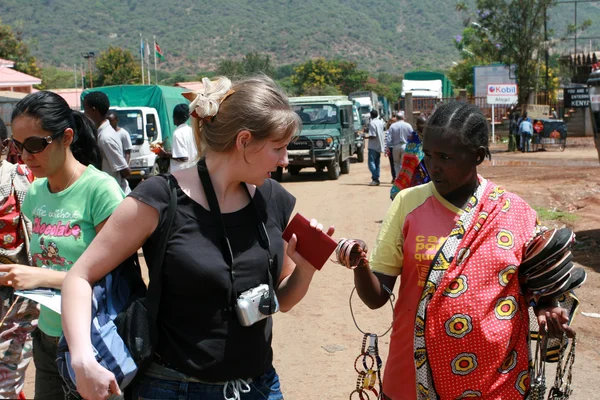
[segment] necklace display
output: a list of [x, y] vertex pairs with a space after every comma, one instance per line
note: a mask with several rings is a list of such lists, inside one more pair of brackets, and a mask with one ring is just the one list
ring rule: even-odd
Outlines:
[[[371, 400], [369, 392], [373, 394], [376, 400], [383, 399], [383, 395], [381, 373], [383, 362], [379, 354], [378, 339], [384, 336], [392, 329], [392, 325], [381, 335], [371, 333], [363, 331], [359, 326], [355, 317], [352, 306], [352, 297], [357, 288], [354, 288], [350, 294], [349, 305], [351, 316], [356, 327], [363, 335], [361, 351], [357, 358], [355, 359], [354, 368], [358, 375], [355, 388], [350, 394], [349, 400]], [[349, 269], [354, 269], [360, 266], [368, 267], [368, 261], [366, 258], [367, 244], [363, 241], [343, 238], [339, 242], [335, 251], [336, 257], [335, 262], [344, 266]], [[394, 310], [394, 295], [387, 287], [382, 286], [389, 294], [389, 299], [393, 316]]]

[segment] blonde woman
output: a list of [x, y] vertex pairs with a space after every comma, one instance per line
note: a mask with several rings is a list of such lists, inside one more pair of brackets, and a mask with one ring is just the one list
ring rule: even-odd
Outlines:
[[[224, 77], [212, 82], [205, 78], [203, 91], [194, 95], [190, 108], [197, 141], [202, 146], [201, 159], [196, 166], [174, 172], [171, 179], [177, 190], [177, 208], [162, 267], [164, 272], [158, 321], [159, 341], [155, 361], [132, 388], [132, 398], [189, 399], [282, 399], [278, 376], [272, 364], [272, 320], [270, 316], [256, 321], [254, 316], [237, 312], [241, 299], [254, 289], [268, 287], [269, 299], [277, 298], [280, 311], [288, 311], [305, 296], [315, 269], [295, 251], [297, 240], [294, 236], [288, 245], [280, 238], [294, 208], [295, 198], [269, 176], [271, 170], [288, 165], [287, 145], [299, 129], [300, 119], [290, 108], [286, 97], [273, 81], [264, 77], [243, 80], [234, 84]], [[118, 265], [141, 246], [150, 253], [159, 239], [154, 232], [164, 219], [169, 202], [170, 187], [164, 175], [143, 181], [125, 200], [83, 257], [75, 264], [63, 287], [63, 322], [70, 347], [79, 393], [88, 400], [104, 399], [120, 391], [112, 374], [95, 361], [90, 341], [90, 313], [91, 285]], [[323, 227], [313, 220], [312, 226], [319, 231]], [[267, 314], [274, 311], [270, 302]]]

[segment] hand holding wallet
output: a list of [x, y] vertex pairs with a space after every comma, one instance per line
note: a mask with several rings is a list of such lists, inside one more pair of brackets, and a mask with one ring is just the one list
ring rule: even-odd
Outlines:
[[316, 229], [310, 226], [310, 221], [308, 220], [299, 213], [297, 213], [288, 225], [282, 235], [283, 239], [288, 243], [294, 233], [297, 239], [296, 251], [316, 269], [320, 270], [333, 252], [337, 246], [337, 242], [324, 232]]

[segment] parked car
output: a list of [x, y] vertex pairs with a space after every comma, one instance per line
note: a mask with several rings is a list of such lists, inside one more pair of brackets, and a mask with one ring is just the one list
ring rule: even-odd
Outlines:
[[362, 124], [362, 120], [357, 105], [356, 107], [356, 103], [352, 108], [353, 110], [353, 114], [354, 118], [353, 119], [355, 136], [356, 148], [355, 153], [357, 157], [357, 161], [360, 163], [364, 162], [364, 147], [365, 149], [364, 142], [365, 144], [364, 137], [364, 132], [365, 130]]
[[[314, 96], [312, 97], [294, 97], [289, 99], [291, 107], [301, 117], [303, 125], [298, 137], [288, 145], [288, 154], [289, 162], [287, 169], [291, 175], [296, 175], [304, 168], [315, 168], [318, 172], [327, 169], [328, 179], [337, 180], [340, 174], [347, 174], [350, 170], [350, 158], [355, 154], [362, 154], [363, 143], [355, 131], [353, 104], [346, 96]], [[283, 168], [279, 167], [272, 175], [276, 180], [283, 180]]]

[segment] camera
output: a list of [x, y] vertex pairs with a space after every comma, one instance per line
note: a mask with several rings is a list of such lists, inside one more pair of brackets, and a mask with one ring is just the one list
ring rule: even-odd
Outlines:
[[[240, 324], [246, 327], [250, 326], [276, 312], [279, 311], [279, 306], [276, 295], [269, 290], [269, 286], [265, 284], [261, 284], [240, 294], [235, 308]], [[271, 295], [274, 299], [274, 307], [270, 307], [271, 303]]]

